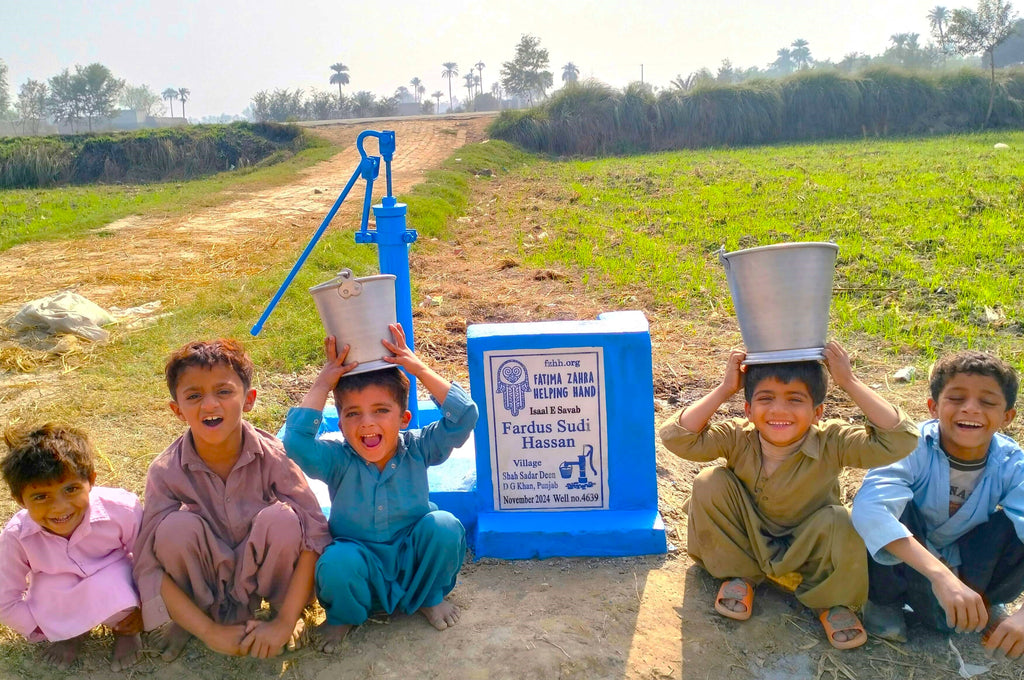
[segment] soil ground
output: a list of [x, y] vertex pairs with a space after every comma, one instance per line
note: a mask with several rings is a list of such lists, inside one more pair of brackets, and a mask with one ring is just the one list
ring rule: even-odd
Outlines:
[[[981, 656], [977, 635], [946, 637], [912, 627], [912, 643], [896, 646], [874, 639], [857, 651], [837, 652], [828, 646], [814, 617], [783, 590], [768, 584], [758, 589], [753, 619], [741, 624], [720, 618], [710, 606], [718, 585], [686, 556], [684, 503], [697, 467], [657, 447], [659, 503], [671, 544], [668, 555], [609, 559], [551, 559], [540, 561], [468, 560], [451, 599], [463, 609], [460, 624], [444, 632], [435, 631], [419, 616], [381, 617], [353, 631], [336, 657], [306, 649], [267, 661], [222, 658], [193, 641], [173, 664], [149, 657], [126, 675], [178, 680], [197, 678], [562, 678], [751, 678], [763, 680], [837, 678], [959, 678], [951, 642], [973, 663], [992, 663]], [[521, 263], [514, 235], [524, 229], [533, 239], [544, 239], [545, 212], [565, 199], [557, 189], [534, 186], [496, 171], [493, 179], [479, 184], [467, 214], [454, 222], [451, 239], [416, 244], [411, 262], [422, 299], [438, 295], [443, 302], [419, 306], [415, 312], [417, 349], [443, 373], [466, 381], [465, 326], [479, 322], [593, 318], [602, 311], [643, 308], [651, 322], [655, 362], [656, 422], [717, 383], [728, 347], [740, 341], [732, 319], [688, 317], [652, 305], [644, 296], [583, 284], [579, 272], [531, 269]], [[239, 195], [236, 200], [177, 220], [130, 218], [104, 228], [105, 236], [60, 243], [25, 244], [0, 255], [0, 317], [15, 310], [26, 301], [69, 287], [104, 307], [127, 307], [160, 298], [168, 310], [212, 277], [243, 277], [261, 269], [259, 251], [279, 247], [297, 253], [336, 197], [336, 188], [355, 168], [354, 138], [367, 124], [319, 126], [315, 131], [347, 147], [337, 156], [306, 171], [300, 180], [286, 187]], [[396, 130], [395, 193], [406, 190], [462, 144], [483, 139], [487, 118], [394, 121], [386, 126]], [[74, 373], [57, 374], [41, 369], [26, 375], [0, 372], [0, 419], [24, 412], [27, 399], [59, 399], [61, 381], [74, 380]], [[869, 360], [868, 348], [853, 347], [858, 374], [916, 417], [924, 416], [924, 385], [897, 386], [887, 379], [906, 359]], [[106, 680], [124, 675], [107, 671], [110, 637], [95, 634], [71, 675]], [[17, 674], [0, 665], [0, 678], [64, 676], [40, 664], [19, 664]], [[825, 407], [829, 417], [851, 417], [856, 413], [842, 395], [833, 394]], [[982, 677], [1024, 678], [1020, 665], [1001, 661]], [[266, 377], [300, 394], [310, 377], [305, 375]], [[9, 634], [0, 636], [0, 659], [12, 659], [20, 645]], [[357, 224], [358, 202], [348, 202], [335, 223]], [[852, 472], [842, 482], [848, 494], [855, 490], [860, 474]]]

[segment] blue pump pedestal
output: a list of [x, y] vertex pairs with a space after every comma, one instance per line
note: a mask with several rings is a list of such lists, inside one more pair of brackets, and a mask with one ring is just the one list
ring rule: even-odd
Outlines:
[[475, 431], [478, 512], [474, 551], [478, 557], [525, 558], [560, 556], [613, 556], [666, 553], [667, 545], [664, 525], [657, 508], [651, 345], [648, 324], [641, 311], [603, 313], [597, 320], [471, 325], [467, 331], [471, 393], [482, 414]]

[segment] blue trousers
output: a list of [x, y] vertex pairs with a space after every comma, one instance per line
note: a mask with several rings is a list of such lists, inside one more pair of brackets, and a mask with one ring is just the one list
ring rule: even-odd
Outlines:
[[424, 606], [437, 606], [454, 587], [466, 554], [465, 529], [454, 515], [445, 511], [431, 511], [390, 543], [374, 543], [338, 538], [326, 549], [317, 562], [315, 573], [317, 596], [327, 615], [328, 625], [363, 624], [373, 611], [382, 609], [391, 615], [396, 609], [411, 614]]
[[[959, 569], [959, 578], [982, 596], [986, 604], [1003, 604], [1014, 601], [1024, 590], [1024, 544], [1017, 536], [1012, 523], [1000, 508], [990, 516], [988, 521], [972, 529], [957, 541], [962, 563]], [[895, 605], [908, 604], [923, 623], [942, 632], [950, 632], [944, 611], [932, 592], [931, 583], [922, 575], [906, 564], [882, 565], [868, 557], [869, 582], [869, 599], [876, 604]], [[916, 506], [910, 501], [899, 520], [920, 540], [926, 535], [925, 523]]]

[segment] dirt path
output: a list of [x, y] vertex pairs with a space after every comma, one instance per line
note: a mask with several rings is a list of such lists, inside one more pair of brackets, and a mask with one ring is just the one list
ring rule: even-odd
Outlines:
[[[769, 586], [759, 589], [753, 619], [740, 625], [713, 614], [710, 604], [716, 585], [685, 556], [685, 515], [682, 508], [697, 466], [682, 462], [658, 448], [659, 499], [673, 548], [668, 555], [617, 559], [558, 559], [510, 562], [488, 560], [467, 564], [451, 597], [464, 611], [458, 626], [438, 633], [417, 616], [374, 620], [351, 633], [338, 657], [326, 657], [308, 649], [269, 661], [225, 659], [192, 642], [176, 663], [146, 660], [130, 674], [170, 680], [267, 677], [331, 679], [339, 678], [580, 679], [742, 678], [773, 679], [957, 677], [946, 639], [915, 630], [918, 646], [901, 650], [873, 640], [860, 652], [836, 653], [825, 643], [816, 620], [791, 597]], [[417, 243], [413, 266], [421, 297], [442, 299], [415, 309], [418, 347], [446, 374], [465, 377], [465, 328], [470, 323], [565, 318], [588, 319], [611, 309], [645, 308], [652, 323], [656, 357], [657, 421], [665, 418], [678, 400], [713, 384], [722, 360], [722, 337], [737, 336], [731, 321], [701, 320], [709, 336], [693, 338], [673, 316], [649, 307], [644, 299], [587, 288], [578, 273], [531, 269], [518, 262], [517, 237], [543, 238], [546, 211], [563, 198], [556, 192], [497, 178], [481, 185], [466, 215], [458, 220], [449, 242]], [[177, 297], [218, 277], [241, 277], [263, 267], [258, 253], [273, 247], [297, 254], [356, 165], [352, 149], [307, 171], [291, 186], [241, 195], [230, 203], [174, 220], [128, 218], [106, 228], [110, 237], [57, 244], [29, 244], [0, 255], [0, 310], [70, 285], [103, 306], [131, 306], [161, 298], [172, 308]], [[463, 143], [480, 139], [486, 119], [393, 122], [400, 144], [395, 166], [395, 189], [406, 190]], [[105, 670], [109, 640], [94, 639], [74, 676], [108, 680], [122, 676]], [[365, 125], [320, 127], [317, 131], [349, 145]], [[61, 676], [42, 667], [19, 671], [33, 678]], [[1006, 665], [993, 669], [988, 677], [1016, 677]], [[911, 390], [893, 398], [910, 405], [920, 396]], [[956, 641], [961, 650], [976, 647], [976, 637]], [[353, 201], [343, 209], [351, 221], [360, 203]], [[53, 261], [47, 272], [26, 263]], [[0, 678], [16, 677], [0, 667]]]

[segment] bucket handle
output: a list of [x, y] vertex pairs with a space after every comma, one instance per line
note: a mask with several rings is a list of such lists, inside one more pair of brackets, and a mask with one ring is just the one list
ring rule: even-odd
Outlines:
[[719, 248], [717, 252], [718, 258], [720, 262], [726, 270], [730, 270], [730, 265], [728, 260], [726, 257], [726, 253], [724, 245]]
[[346, 299], [360, 295], [362, 289], [362, 285], [359, 281], [352, 278], [352, 273], [351, 269], [345, 268], [338, 272], [337, 279], [341, 280], [336, 291], [342, 299]]

